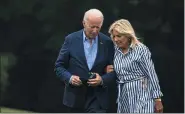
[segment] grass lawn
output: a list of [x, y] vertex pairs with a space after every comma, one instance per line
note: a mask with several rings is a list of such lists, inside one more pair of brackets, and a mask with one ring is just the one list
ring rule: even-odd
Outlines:
[[0, 113], [34, 113], [30, 111], [16, 109], [3, 107], [0, 107]]

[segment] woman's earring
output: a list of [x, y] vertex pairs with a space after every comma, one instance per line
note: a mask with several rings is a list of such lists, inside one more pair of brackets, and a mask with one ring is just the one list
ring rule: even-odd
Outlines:
[[129, 43], [131, 43], [131, 38], [129, 38]]

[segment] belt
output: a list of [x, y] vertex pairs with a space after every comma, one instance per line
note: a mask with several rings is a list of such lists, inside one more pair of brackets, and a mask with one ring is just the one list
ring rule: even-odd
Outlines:
[[117, 81], [118, 85], [118, 96], [117, 101], [118, 103], [118, 98], [120, 97], [121, 91], [120, 93], [121, 89], [121, 84], [125, 84], [131, 82], [143, 79], [147, 76], [140, 76], [142, 77], [135, 78], [131, 80], [123, 81]]

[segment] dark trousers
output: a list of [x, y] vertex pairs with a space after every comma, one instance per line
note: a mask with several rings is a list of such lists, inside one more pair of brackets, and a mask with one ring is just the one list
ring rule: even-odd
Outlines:
[[86, 108], [75, 108], [67, 107], [66, 105], [66, 108], [67, 112], [65, 113], [106, 113], [106, 110], [101, 108], [100, 104], [96, 98], [97, 97], [93, 97], [93, 98], [87, 100], [85, 107]]
[[106, 113], [106, 110], [101, 107], [100, 103], [97, 99], [95, 95], [94, 88], [92, 87], [88, 87], [87, 94], [86, 92], [86, 97], [85, 106], [82, 108], [73, 108], [67, 107], [67, 112], [70, 113]]
[[85, 109], [77, 108], [73, 108], [65, 106], [66, 110], [65, 108], [66, 112], [64, 113], [85, 113], [84, 110]]
[[93, 98], [89, 100], [87, 106], [86, 104], [85, 112], [88, 113], [106, 113], [106, 110], [105, 109], [101, 109], [103, 108], [101, 107], [99, 102], [98, 101], [96, 97]]

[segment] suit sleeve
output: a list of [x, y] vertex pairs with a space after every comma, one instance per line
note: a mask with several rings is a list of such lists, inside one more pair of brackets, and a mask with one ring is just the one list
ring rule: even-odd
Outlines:
[[[102, 76], [103, 84], [104, 88], [105, 87], [111, 84], [112, 82], [113, 84], [116, 80], [116, 74], [113, 70], [113, 72], [107, 73]], [[108, 50], [109, 54], [108, 53], [109, 58], [108, 56], [109, 60], [107, 65], [113, 65], [114, 53], [114, 46], [111, 40], [108, 46]]]
[[141, 59], [141, 68], [143, 69], [144, 73], [147, 77], [151, 83], [152, 88], [152, 92], [151, 90], [153, 98], [159, 98], [164, 95], [162, 93], [160, 90], [159, 82], [154, 66], [153, 62], [151, 58], [151, 53], [147, 47], [143, 52]]
[[64, 42], [61, 48], [57, 59], [55, 63], [55, 67], [54, 70], [56, 74], [56, 76], [60, 78], [64, 83], [68, 85], [69, 83], [70, 77], [72, 76], [71, 73], [66, 70], [67, 69], [70, 57], [69, 51], [70, 47], [70, 38], [66, 37]]

